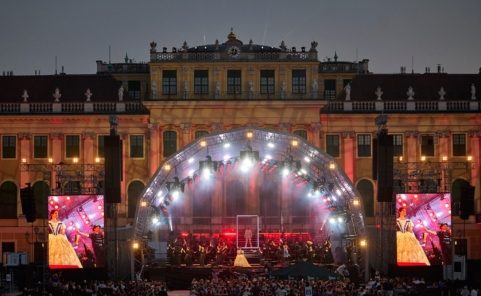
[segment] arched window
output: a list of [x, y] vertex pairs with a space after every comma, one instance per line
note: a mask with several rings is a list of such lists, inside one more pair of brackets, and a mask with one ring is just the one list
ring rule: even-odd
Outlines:
[[36, 217], [40, 219], [44, 219], [48, 218], [48, 197], [50, 193], [50, 189], [47, 183], [43, 181], [38, 181], [33, 185], [33, 189], [35, 200]]
[[165, 158], [170, 156], [176, 152], [177, 150], [177, 133], [174, 131], [164, 131], [163, 134], [163, 157]]
[[462, 189], [467, 187], [471, 185], [470, 184], [469, 182], [463, 179], [457, 179], [453, 182], [451, 190], [452, 208], [452, 215], [459, 215], [461, 198], [462, 198], [461, 193]]
[[129, 184], [128, 191], [128, 218], [134, 218], [138, 202], [141, 194], [145, 187], [145, 185], [140, 181], [133, 181], [133, 182]]
[[239, 180], [229, 181], [226, 187], [225, 201], [226, 207], [226, 216], [232, 217], [238, 215], [246, 214], [245, 190], [243, 185]]
[[17, 195], [18, 187], [12, 182], [8, 181], [3, 183], [0, 187], [0, 219], [8, 219], [17, 218]]
[[363, 179], [358, 182], [356, 187], [360, 194], [362, 198], [364, 207], [365, 215], [368, 217], [373, 217], [374, 215], [374, 188], [372, 182], [366, 179]]

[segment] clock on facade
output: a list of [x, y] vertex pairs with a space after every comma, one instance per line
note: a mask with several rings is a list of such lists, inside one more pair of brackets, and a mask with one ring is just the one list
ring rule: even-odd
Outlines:
[[232, 46], [227, 49], [227, 51], [228, 55], [232, 57], [236, 57], [239, 56], [240, 52], [240, 49], [239, 48], [235, 46]]

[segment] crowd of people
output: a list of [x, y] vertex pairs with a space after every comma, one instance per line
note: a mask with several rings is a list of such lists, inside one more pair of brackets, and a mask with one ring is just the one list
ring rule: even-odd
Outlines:
[[53, 279], [46, 287], [39, 285], [37, 287], [25, 288], [20, 295], [25, 296], [36, 296], [40, 295], [53, 296], [105, 296], [109, 295], [122, 296], [143, 295], [148, 296], [167, 296], [167, 286], [165, 282], [151, 281], [78, 281], [80, 282], [57, 280]]
[[333, 295], [342, 296], [397, 295], [451, 295], [478, 296], [478, 289], [474, 287], [458, 287], [452, 282], [447, 282], [441, 281], [437, 282], [427, 283], [422, 278], [383, 278], [379, 277], [371, 279], [368, 283], [356, 284], [348, 279], [341, 280], [289, 279], [277, 279], [266, 277], [252, 277], [237, 275], [235, 277], [225, 278], [219, 278], [214, 276], [210, 279], [194, 279], [191, 284], [190, 295], [195, 296], [213, 295], [226, 296], [288, 296], [292, 295], [309, 296], [329, 296]]
[[[178, 236], [171, 238], [168, 244], [167, 256], [169, 261], [172, 266], [179, 266], [183, 265], [190, 266], [194, 264], [215, 266], [224, 265], [232, 265], [234, 259], [239, 252], [234, 239], [225, 238], [218, 235], [207, 237], [204, 236], [198, 237], [188, 234], [184, 236]], [[331, 249], [331, 243], [329, 239], [319, 242], [314, 242], [308, 239], [287, 238], [281, 236], [275, 239], [269, 238], [261, 238], [257, 247], [253, 248], [258, 254], [258, 256], [262, 261], [277, 262], [283, 262], [298, 261], [302, 259], [306, 259], [314, 263], [331, 264], [335, 262], [335, 258]], [[247, 246], [252, 249], [252, 243], [249, 239]], [[349, 248], [340, 252], [344, 254], [349, 253]], [[349, 255], [345, 255], [336, 257], [349, 258]], [[340, 259], [340, 263], [345, 263], [345, 259]], [[341, 250], [335, 250], [334, 255], [339, 252]]]

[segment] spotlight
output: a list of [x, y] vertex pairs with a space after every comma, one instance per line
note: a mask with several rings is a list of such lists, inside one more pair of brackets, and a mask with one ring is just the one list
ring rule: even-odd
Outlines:
[[153, 217], [152, 220], [152, 224], [157, 225], [161, 222], [160, 221], [158, 217]]
[[224, 143], [223, 147], [225, 148], [229, 148], [230, 147], [230, 143], [226, 142], [228, 143]]
[[164, 169], [166, 171], [170, 171], [171, 169], [171, 165], [169, 164], [165, 164]]
[[329, 223], [334, 224], [336, 223], [336, 219], [332, 217], [330, 218], [329, 219]]
[[354, 198], [353, 201], [353, 205], [355, 206], [359, 206], [360, 204], [360, 202], [358, 198]]
[[306, 163], [310, 163], [311, 160], [310, 159], [307, 155], [306, 157], [305, 155], [304, 160]]
[[333, 170], [337, 167], [336, 166], [335, 162], [331, 161], [329, 164], [329, 169]]
[[424, 161], [422, 162], [426, 161], [426, 156], [421, 156], [421, 161]]
[[472, 161], [473, 159], [474, 158], [470, 155], [468, 156], [467, 157], [467, 161]]
[[363, 239], [361, 240], [360, 241], [360, 246], [362, 247], [366, 247], [367, 245], [367, 240]]
[[179, 179], [177, 176], [173, 178], [175, 180], [172, 182], [167, 182], [166, 185], [167, 189], [174, 199], [175, 199], [179, 196], [181, 192], [184, 192], [185, 183], [179, 181]]
[[142, 201], [141, 203], [141, 207], [146, 207], [147, 206], [147, 202], [146, 201]]
[[211, 176], [217, 168], [217, 162], [213, 161], [212, 160], [211, 156], [207, 155], [206, 158], [206, 160], [200, 161], [199, 162], [199, 169], [202, 175], [207, 178]]
[[202, 147], [206, 147], [207, 146], [207, 142], [204, 140], [203, 139], [200, 143], [201, 148]]
[[293, 140], [291, 143], [293, 147], [297, 147], [299, 142], [297, 140]]
[[253, 138], [253, 132], [247, 132], [246, 137], [250, 139]]
[[194, 162], [194, 158], [192, 157], [188, 159], [188, 162], [189, 164]]
[[266, 145], [270, 148], [274, 148], [275, 147], [274, 143], [270, 142]]

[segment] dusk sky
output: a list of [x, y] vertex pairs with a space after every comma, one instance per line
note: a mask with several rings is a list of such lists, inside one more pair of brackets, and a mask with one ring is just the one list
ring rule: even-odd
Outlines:
[[282, 40], [290, 47], [310, 46], [312, 40], [318, 41], [319, 60], [333, 56], [336, 50], [340, 60], [353, 61], [366, 58], [370, 60], [370, 70], [375, 73], [398, 73], [401, 66], [406, 66], [410, 73], [413, 56], [415, 72], [423, 72], [428, 65], [433, 72], [440, 63], [448, 73], [478, 73], [481, 66], [481, 0], [456, 1], [448, 0], [405, 0], [399, 1], [375, 0], [348, 0], [344, 1], [298, 0], [175, 0], [171, 1], [91, 0], [76, 1], [2, 0], [0, 7], [0, 72], [13, 70], [15, 75], [33, 75], [35, 70], [40, 70], [42, 74], [53, 74], [55, 70], [55, 55], [58, 60], [58, 70], [63, 65], [67, 74], [87, 74], [96, 72], [96, 60], [108, 61], [110, 45], [112, 62], [121, 62], [126, 54], [136, 62], [148, 62], [149, 43], [156, 40], [158, 49], [164, 47], [180, 47], [184, 40], [191, 46], [215, 43], [216, 38], [223, 44], [232, 26], [238, 38], [246, 44], [251, 38], [254, 43], [278, 47]]

